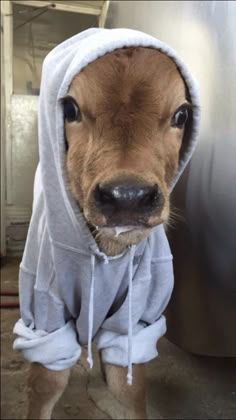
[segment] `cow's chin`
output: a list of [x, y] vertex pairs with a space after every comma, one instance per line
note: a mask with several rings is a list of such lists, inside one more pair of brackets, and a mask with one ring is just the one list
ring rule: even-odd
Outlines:
[[134, 226], [130, 225], [130, 226], [105, 227], [99, 228], [97, 229], [99, 233], [99, 235], [101, 235], [105, 238], [114, 240], [116, 242], [126, 245], [132, 245], [136, 244], [142, 240], [150, 233], [152, 228], [150, 227], [138, 226]]
[[[95, 217], [91, 217], [85, 212], [83, 212], [86, 221], [95, 240], [99, 247], [100, 251], [104, 252], [107, 256], [113, 256], [121, 254], [127, 250], [127, 247], [138, 244], [148, 236], [154, 228], [166, 221], [163, 218], [163, 212], [160, 214], [150, 218], [148, 222], [144, 223], [138, 223], [135, 220], [134, 223], [127, 223], [122, 224], [121, 222], [116, 224], [114, 222], [111, 224], [103, 221], [106, 219]], [[102, 222], [99, 226], [97, 222], [98, 220]]]
[[[100, 227], [102, 228], [96, 227], [95, 238], [99, 245], [102, 245], [102, 249], [106, 248], [105, 252], [111, 248], [112, 250], [117, 249], [115, 253], [119, 253], [125, 250], [129, 246], [138, 244], [140, 242], [148, 236], [152, 229], [152, 227], [134, 226], [121, 226], [117, 227]], [[114, 254], [114, 250], [112, 253]]]

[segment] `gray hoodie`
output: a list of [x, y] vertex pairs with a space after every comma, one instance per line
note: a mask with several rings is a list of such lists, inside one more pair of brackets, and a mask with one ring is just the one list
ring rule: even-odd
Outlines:
[[46, 58], [43, 65], [38, 117], [39, 127], [39, 146], [40, 160], [35, 177], [33, 211], [24, 253], [20, 267], [19, 280], [21, 319], [15, 324], [14, 333], [18, 336], [14, 342], [14, 349], [23, 351], [25, 358], [32, 362], [37, 362], [52, 370], [61, 370], [72, 366], [80, 358], [81, 346], [88, 345], [88, 361], [91, 368], [93, 363], [91, 345], [93, 339], [101, 353], [103, 361], [110, 363], [128, 367], [128, 382], [132, 384], [132, 364], [144, 363], [157, 356], [156, 344], [158, 339], [166, 333], [166, 323], [163, 314], [171, 295], [173, 287], [173, 276], [172, 257], [164, 229], [162, 225], [153, 229], [150, 235], [136, 246], [129, 247], [121, 256], [109, 257], [100, 251], [75, 201], [67, 187], [67, 180], [64, 172], [65, 150], [63, 109], [60, 99], [66, 95], [72, 79], [88, 64], [107, 53], [118, 48], [143, 46], [155, 48], [165, 53], [175, 61], [185, 81], [191, 101], [194, 105], [192, 124], [180, 156], [178, 169], [172, 184], [172, 189], [188, 162], [194, 150], [199, 127], [199, 104], [198, 89], [187, 67], [170, 47], [145, 33], [127, 29], [89, 29], [67, 40], [52, 50]]

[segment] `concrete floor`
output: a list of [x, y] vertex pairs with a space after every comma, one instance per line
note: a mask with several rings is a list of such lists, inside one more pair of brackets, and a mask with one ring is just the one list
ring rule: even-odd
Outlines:
[[[197, 357], [183, 351], [163, 338], [158, 345], [160, 356], [155, 360], [147, 364], [148, 405], [149, 419], [236, 419], [236, 359], [220, 359], [205, 357]], [[69, 385], [54, 411], [53, 419], [123, 419], [122, 406], [108, 391], [101, 375], [98, 359], [95, 352], [96, 359], [93, 371], [88, 370], [85, 354], [73, 369]], [[19, 309], [3, 309], [1, 316], [1, 342], [2, 346], [1, 363], [1, 419], [23, 419], [26, 412], [26, 388], [25, 383], [28, 366], [20, 354], [13, 351], [12, 346], [13, 339], [12, 328], [19, 315]], [[4, 259], [2, 263], [1, 278], [1, 284], [2, 290], [11, 289], [17, 290], [17, 279], [19, 259]]]

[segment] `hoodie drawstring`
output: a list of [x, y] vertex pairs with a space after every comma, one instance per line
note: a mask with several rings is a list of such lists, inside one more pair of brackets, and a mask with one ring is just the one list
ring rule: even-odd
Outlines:
[[[135, 246], [131, 246], [130, 251], [130, 256], [128, 273], [129, 277], [128, 292], [128, 364], [127, 383], [132, 386], [132, 337], [133, 333], [132, 322], [132, 297], [133, 275], [133, 260], [135, 252]], [[90, 294], [89, 300], [88, 323], [88, 352], [87, 361], [91, 369], [93, 367], [92, 344], [93, 332], [94, 310], [94, 291], [95, 269], [95, 256], [93, 253], [91, 256], [91, 271]], [[105, 258], [104, 262], [108, 264], [108, 258]]]
[[[95, 270], [95, 255], [91, 253], [91, 272], [90, 293], [89, 301], [88, 322], [88, 350], [87, 361], [91, 369], [93, 366], [92, 344], [93, 332], [94, 312], [94, 290]], [[99, 257], [103, 256], [104, 262], [106, 265], [108, 262], [108, 258], [103, 254], [99, 252], [95, 252]]]
[[93, 366], [92, 345], [93, 326], [94, 314], [94, 282], [95, 262], [95, 256], [91, 254], [91, 267], [92, 273], [91, 273], [90, 294], [89, 302], [88, 323], [88, 354], [87, 361], [91, 369]]
[[128, 301], [128, 364], [127, 383], [132, 386], [132, 378], [133, 380], [132, 373], [132, 338], [133, 334], [132, 321], [132, 296], [133, 276], [133, 260], [135, 252], [135, 246], [132, 246], [131, 249], [130, 253], [129, 268], [129, 280]]

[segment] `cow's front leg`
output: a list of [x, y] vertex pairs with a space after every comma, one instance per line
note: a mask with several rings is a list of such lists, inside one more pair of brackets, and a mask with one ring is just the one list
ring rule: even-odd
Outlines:
[[31, 363], [30, 370], [28, 380], [28, 393], [29, 405], [28, 410], [27, 419], [32, 419], [36, 420], [47, 419], [45, 420], [51, 419], [52, 412], [54, 407], [56, 403], [59, 399], [64, 391], [67, 385], [70, 373], [70, 369], [66, 369], [61, 371], [56, 371], [50, 370], [41, 365], [37, 363]]
[[133, 365], [133, 381], [132, 385], [127, 385], [127, 368], [111, 364], [103, 363], [103, 369], [108, 387], [113, 394], [121, 403], [124, 407], [125, 419], [147, 419], [146, 406], [146, 389], [145, 368], [144, 364]]

